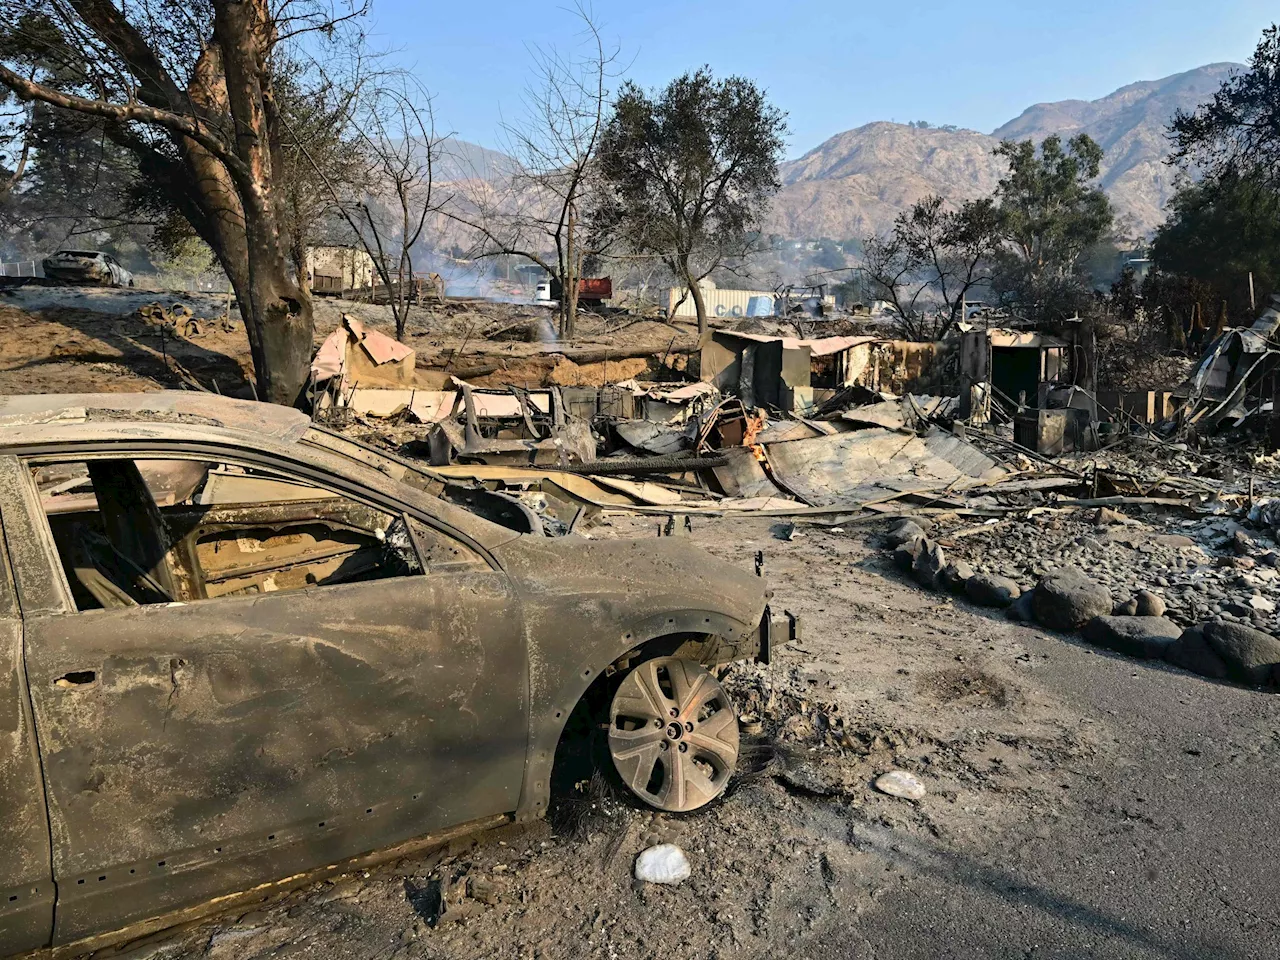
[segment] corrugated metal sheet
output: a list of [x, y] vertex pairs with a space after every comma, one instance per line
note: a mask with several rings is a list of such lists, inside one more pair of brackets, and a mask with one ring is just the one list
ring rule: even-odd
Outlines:
[[[703, 288], [703, 296], [709, 317], [746, 317], [750, 315], [772, 315], [775, 294], [770, 291], [755, 291]], [[668, 300], [668, 310], [674, 310], [675, 317], [696, 318], [696, 308], [691, 294], [677, 307], [677, 303], [686, 292], [686, 288], [670, 288]], [[760, 311], [767, 305], [766, 314]]]
[[935, 427], [924, 438], [876, 427], [830, 436], [766, 444], [767, 459], [774, 479], [789, 492], [814, 506], [855, 503], [903, 491], [938, 491], [957, 492], [980, 484], [980, 480], [997, 478], [1005, 472], [977, 448]]

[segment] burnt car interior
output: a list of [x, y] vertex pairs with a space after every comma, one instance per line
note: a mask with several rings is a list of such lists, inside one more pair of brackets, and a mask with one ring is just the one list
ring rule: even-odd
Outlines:
[[332, 492], [271, 473], [232, 465], [184, 460], [111, 459], [41, 464], [32, 469], [77, 609], [86, 610], [216, 598], [414, 575], [428, 571], [470, 566], [484, 562], [467, 547], [406, 516], [395, 516]]

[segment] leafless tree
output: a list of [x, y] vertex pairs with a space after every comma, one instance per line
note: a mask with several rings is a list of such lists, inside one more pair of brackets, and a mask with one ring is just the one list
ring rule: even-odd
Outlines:
[[967, 202], [959, 210], [947, 210], [941, 197], [927, 196], [896, 217], [892, 232], [886, 236], [868, 238], [864, 243], [864, 270], [870, 294], [891, 304], [899, 316], [898, 324], [904, 336], [912, 340], [934, 340], [942, 338], [964, 318], [964, 304], [971, 291], [991, 281], [991, 263], [999, 247], [998, 215], [990, 199]]
[[336, 216], [346, 223], [356, 242], [370, 257], [378, 280], [385, 287], [398, 338], [404, 339], [412, 305], [419, 300], [421, 288], [414, 274], [414, 253], [429, 223], [442, 204], [435, 191], [435, 167], [447, 137], [437, 134], [431, 98], [413, 79], [399, 71], [388, 71], [366, 78], [362, 95], [352, 100], [346, 121], [355, 138], [361, 173], [344, 181], [335, 179], [329, 166], [318, 160], [304, 136], [293, 136], [298, 149], [311, 163]]
[[307, 380], [314, 327], [310, 297], [289, 265], [288, 226], [278, 180], [282, 168], [280, 107], [275, 87], [279, 54], [290, 48], [329, 42], [366, 9], [359, 0], [59, 0], [0, 0], [0, 21], [12, 25], [0, 63], [0, 84], [23, 101], [38, 101], [103, 120], [108, 135], [135, 153], [146, 168], [172, 186], [172, 202], [214, 251], [237, 293], [250, 342], [261, 398], [291, 405], [301, 395]]
[[564, 52], [551, 48], [533, 50], [534, 78], [525, 92], [523, 117], [503, 126], [504, 148], [520, 165], [514, 174], [501, 183], [473, 177], [471, 189], [446, 209], [447, 215], [472, 230], [478, 239], [473, 255], [478, 258], [515, 254], [542, 267], [559, 285], [558, 329], [561, 337], [574, 337], [583, 263], [603, 252], [587, 242], [588, 231], [582, 221], [586, 195], [591, 187], [592, 167], [608, 109], [611, 80], [615, 78], [619, 47], [607, 47], [590, 9], [580, 3], [572, 9], [583, 25], [583, 37], [575, 51]]
[[[377, 272], [387, 290], [398, 338], [404, 338], [410, 308], [420, 295], [415, 277], [413, 256], [430, 218], [442, 204], [435, 192], [435, 167], [445, 138], [437, 135], [431, 98], [413, 84], [405, 88], [382, 88], [359, 126], [370, 168], [368, 180], [374, 185], [375, 196], [359, 202], [358, 209], [363, 218], [359, 225], [359, 236], [372, 257]], [[435, 293], [444, 293], [429, 277]]]

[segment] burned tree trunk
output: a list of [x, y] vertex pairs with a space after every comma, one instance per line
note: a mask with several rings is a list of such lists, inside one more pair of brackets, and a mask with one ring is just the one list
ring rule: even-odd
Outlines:
[[686, 260], [684, 271], [687, 287], [694, 302], [697, 319], [698, 329], [700, 335], [706, 334], [708, 330], [708, 322], [705, 299], [698, 279], [694, 278]]
[[235, 128], [234, 150], [246, 168], [245, 182], [241, 186], [247, 266], [248, 317], [246, 324], [259, 380], [259, 396], [271, 402], [292, 405], [298, 401], [306, 385], [313, 340], [314, 323], [310, 298], [289, 272], [281, 229], [281, 199], [275, 195], [273, 180], [278, 154], [279, 135], [266, 59], [276, 39], [275, 24], [265, 0], [214, 0], [215, 37], [222, 51], [227, 101]]

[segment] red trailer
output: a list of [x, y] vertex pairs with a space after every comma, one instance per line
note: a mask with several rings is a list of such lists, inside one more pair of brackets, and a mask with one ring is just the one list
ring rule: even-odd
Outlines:
[[[598, 303], [612, 298], [612, 285], [610, 276], [602, 278], [579, 278], [579, 302]], [[542, 302], [556, 302], [560, 299], [561, 285], [557, 279], [552, 278], [538, 285], [535, 300]]]
[[612, 299], [612, 285], [610, 276], [603, 278], [580, 278], [579, 287], [579, 300], [597, 302]]

